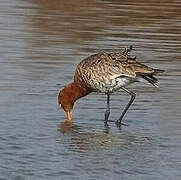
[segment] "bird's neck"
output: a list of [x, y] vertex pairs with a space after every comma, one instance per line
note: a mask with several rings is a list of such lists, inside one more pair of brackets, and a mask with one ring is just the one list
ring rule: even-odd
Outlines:
[[83, 83], [77, 82], [73, 82], [71, 83], [64, 87], [65, 88], [61, 91], [60, 91], [58, 99], [59, 100], [59, 104], [61, 104], [65, 111], [69, 109], [73, 108], [74, 102], [80, 98], [85, 96], [89, 94], [91, 92], [90, 89], [87, 88]]
[[90, 90], [82, 83], [72, 82], [74, 83], [70, 83], [65, 90], [65, 91], [74, 102], [80, 98], [85, 96], [89, 94], [90, 92]]

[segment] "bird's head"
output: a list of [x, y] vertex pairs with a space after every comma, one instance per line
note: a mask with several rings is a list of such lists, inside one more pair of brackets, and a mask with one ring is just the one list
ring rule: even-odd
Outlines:
[[67, 119], [68, 121], [72, 121], [72, 112], [75, 101], [84, 96], [85, 96], [91, 92], [91, 91], [83, 86], [83, 84], [75, 82], [74, 82], [72, 83], [71, 83], [64, 87], [60, 92], [58, 96], [58, 102], [61, 108], [63, 108], [67, 115]]
[[67, 115], [67, 119], [68, 121], [72, 121], [72, 111], [74, 103], [74, 101], [72, 99], [71, 91], [69, 90], [70, 89], [66, 87], [60, 91], [58, 97], [58, 102], [60, 107], [63, 108], [64, 112], [65, 111]]

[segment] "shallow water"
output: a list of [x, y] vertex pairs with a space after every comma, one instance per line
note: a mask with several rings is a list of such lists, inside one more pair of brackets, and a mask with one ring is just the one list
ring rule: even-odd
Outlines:
[[[28, 1], [16, 0], [0, 0], [0, 7], [0, 128], [0, 179], [5, 180], [14, 179], [18, 180], [31, 179], [68, 179], [92, 180], [103, 179], [107, 180], [120, 179], [142, 179], [147, 180], [156, 179], [181, 180], [181, 120], [181, 93], [180, 89], [181, 85], [180, 77], [181, 73], [181, 36], [180, 32], [181, 26], [181, 2], [174, 0], [157, 1], [152, 0], [148, 2], [140, 0], [119, 1], [115, 0], [82, 0], [61, 2], [57, 0], [32, 0]], [[72, 125], [65, 124], [65, 113], [57, 106], [57, 96], [61, 88], [72, 79], [76, 65], [80, 60], [91, 54], [101, 51], [119, 50], [122, 46], [134, 45], [133, 53], [142, 62], [154, 67], [167, 70], [159, 77], [161, 85], [159, 89], [140, 83], [129, 87], [137, 93], [136, 100], [123, 121], [128, 125], [118, 129], [113, 122], [109, 122], [109, 127], [104, 127], [103, 122], [106, 98], [104, 94], [91, 94], [77, 102], [74, 111]], [[111, 120], [116, 120], [129, 98], [124, 92], [117, 92], [111, 98]]]

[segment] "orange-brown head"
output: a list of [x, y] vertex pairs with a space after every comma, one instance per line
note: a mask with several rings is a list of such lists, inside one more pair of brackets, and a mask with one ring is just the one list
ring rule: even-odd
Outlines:
[[87, 88], [80, 83], [72, 82], [74, 83], [71, 83], [64, 87], [60, 92], [58, 96], [58, 100], [59, 104], [63, 108], [67, 115], [67, 119], [68, 121], [72, 121], [72, 112], [75, 101], [84, 96], [85, 96], [91, 92], [90, 89]]

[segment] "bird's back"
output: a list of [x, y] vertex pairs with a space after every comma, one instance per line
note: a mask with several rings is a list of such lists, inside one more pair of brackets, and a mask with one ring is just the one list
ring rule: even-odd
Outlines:
[[90, 88], [94, 91], [108, 92], [109, 91], [111, 92], [116, 90], [123, 86], [127, 85], [133, 82], [137, 81], [137, 76], [139, 76], [139, 74], [153, 74], [155, 70], [145, 65], [138, 62], [135, 57], [131, 57], [128, 52], [132, 49], [126, 48], [119, 52], [105, 53], [100, 53], [92, 55], [81, 61], [78, 65], [75, 72], [74, 81], [79, 81], [84, 82], [85, 85]]

